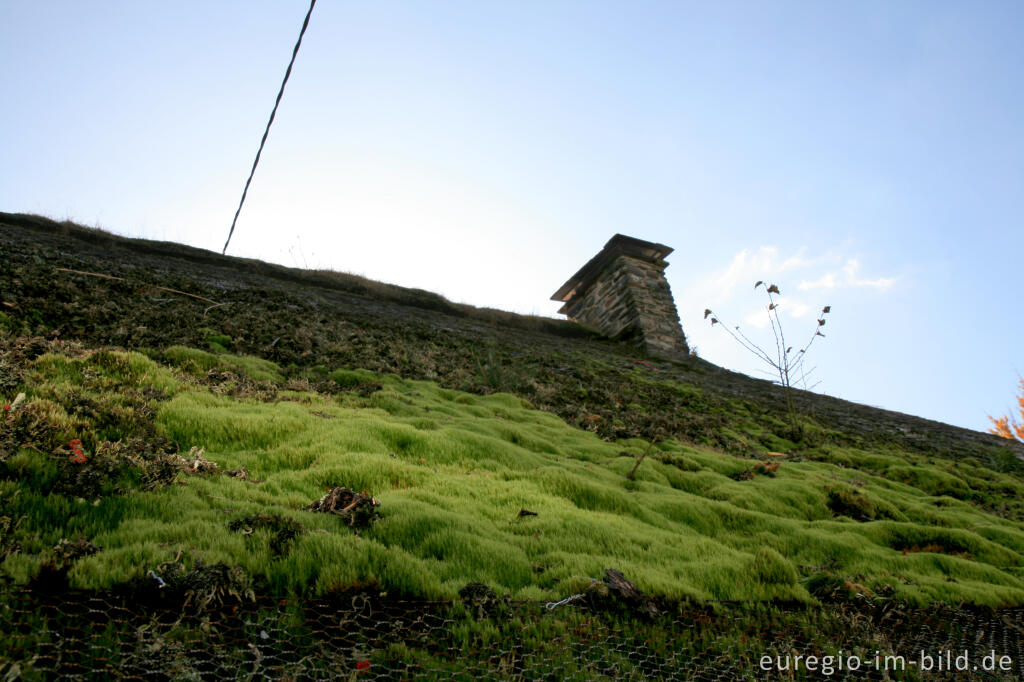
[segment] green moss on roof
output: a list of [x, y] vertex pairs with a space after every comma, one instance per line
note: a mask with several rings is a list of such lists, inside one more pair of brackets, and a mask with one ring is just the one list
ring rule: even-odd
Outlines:
[[[509, 394], [475, 395], [386, 374], [337, 369], [332, 392], [293, 379], [270, 361], [175, 347], [153, 357], [115, 351], [51, 351], [30, 362], [23, 385], [28, 400], [2, 423], [21, 440], [0, 462], [0, 515], [19, 521], [8, 539], [0, 572], [22, 582], [32, 578], [60, 540], [84, 537], [102, 549], [75, 562], [68, 575], [73, 586], [104, 589], [145, 576], [179, 555], [184, 561], [238, 565], [276, 594], [313, 595], [369, 586], [391, 593], [450, 599], [468, 582], [481, 582], [517, 598], [553, 599], [577, 592], [613, 566], [651, 595], [702, 600], [815, 601], [812, 591], [824, 578], [915, 603], [940, 601], [1003, 605], [1024, 603], [1024, 530], [1019, 519], [999, 508], [1002, 497], [1022, 493], [1022, 478], [974, 463], [934, 460], [890, 446], [872, 449], [825, 445], [780, 457], [752, 449], [749, 458], [671, 439], [656, 443], [631, 482], [626, 476], [649, 443], [640, 438], [605, 440]], [[339, 517], [304, 509], [335, 485], [366, 492], [378, 499], [381, 518], [365, 528], [351, 528]], [[258, 514], [283, 518], [302, 532], [280, 548], [265, 527], [241, 534], [231, 523]], [[79, 438], [90, 462], [75, 465], [65, 444]], [[75, 487], [85, 470], [102, 480]], [[189, 460], [214, 462], [218, 471], [204, 471]], [[748, 422], [751, 442], [762, 444], [765, 438]], [[700, 388], [679, 387], [699, 401]], [[756, 466], [768, 458], [777, 469]]]

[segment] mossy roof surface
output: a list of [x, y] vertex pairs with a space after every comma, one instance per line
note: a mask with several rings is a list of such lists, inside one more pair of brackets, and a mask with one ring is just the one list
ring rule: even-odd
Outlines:
[[[3, 419], [6, 435], [23, 441], [5, 451], [0, 493], [11, 526], [1, 572], [25, 582], [50, 561], [60, 541], [84, 538], [99, 550], [76, 559], [67, 574], [72, 586], [103, 589], [148, 576], [170, 561], [239, 566], [271, 593], [306, 596], [362, 587], [426, 598], [451, 598], [470, 581], [522, 599], [555, 599], [580, 591], [613, 566], [651, 595], [702, 600], [814, 601], [823, 584], [921, 603], [940, 601], [1003, 605], [1024, 603], [1024, 527], [999, 501], [1021, 497], [1020, 474], [883, 447], [864, 449], [827, 444], [787, 453], [752, 449], [747, 457], [669, 438], [654, 443], [637, 438], [608, 441], [508, 393], [480, 395], [359, 369], [334, 369], [319, 387], [264, 360], [182, 347], [144, 354], [49, 345], [21, 368], [26, 399]], [[305, 509], [337, 485], [371, 494], [379, 504], [379, 518], [354, 528], [338, 516]], [[85, 463], [66, 444], [80, 439]], [[627, 476], [647, 450], [633, 480]], [[735, 405], [740, 425], [744, 406]], [[245, 525], [258, 516], [270, 521]]]

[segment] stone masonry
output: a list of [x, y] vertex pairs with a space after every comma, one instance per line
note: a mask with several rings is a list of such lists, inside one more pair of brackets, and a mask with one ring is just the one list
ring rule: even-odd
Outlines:
[[565, 302], [559, 311], [570, 319], [612, 338], [630, 342], [651, 354], [667, 357], [686, 355], [689, 351], [664, 270], [668, 264], [663, 258], [674, 250], [667, 246], [617, 234], [585, 265], [552, 296], [552, 300]]

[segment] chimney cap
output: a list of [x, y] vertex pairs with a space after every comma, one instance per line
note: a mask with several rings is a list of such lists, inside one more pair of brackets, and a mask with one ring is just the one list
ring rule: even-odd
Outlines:
[[561, 286], [550, 300], [567, 302], [590, 286], [607, 264], [620, 255], [625, 255], [651, 262], [660, 262], [675, 249], [662, 244], [651, 242], [616, 233], [605, 245], [603, 249]]

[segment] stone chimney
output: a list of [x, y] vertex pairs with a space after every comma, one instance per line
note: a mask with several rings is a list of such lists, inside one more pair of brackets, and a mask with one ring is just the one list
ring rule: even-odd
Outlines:
[[674, 250], [667, 246], [617, 234], [607, 242], [602, 251], [589, 261], [552, 296], [552, 300], [565, 302], [559, 312], [570, 319], [612, 338], [629, 342], [654, 355], [670, 357], [688, 354], [689, 350], [664, 271], [668, 264], [663, 259]]

